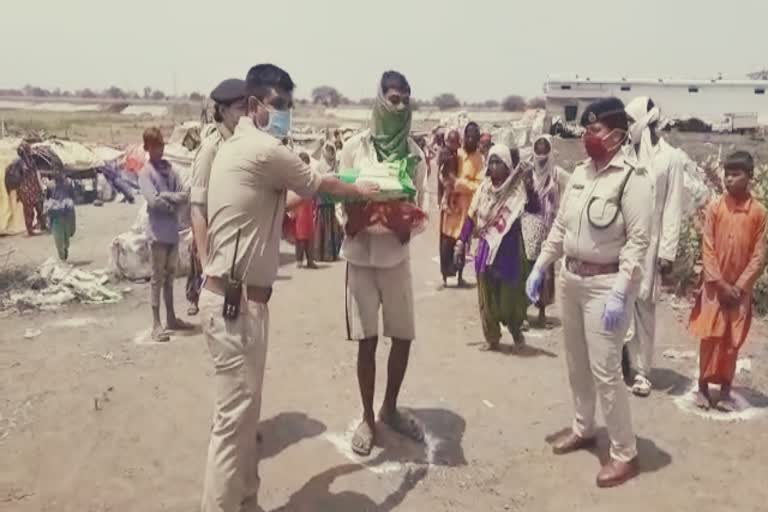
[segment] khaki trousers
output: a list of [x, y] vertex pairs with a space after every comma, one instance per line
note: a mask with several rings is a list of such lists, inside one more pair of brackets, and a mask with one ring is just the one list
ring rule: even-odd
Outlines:
[[656, 311], [656, 304], [649, 300], [637, 299], [633, 311], [633, 318], [625, 340], [629, 352], [631, 365], [637, 372], [648, 379], [652, 368], [655, 345]]
[[603, 330], [602, 316], [606, 299], [615, 281], [616, 275], [606, 275], [590, 277], [581, 277], [563, 269], [559, 276], [567, 366], [575, 410], [572, 430], [584, 439], [594, 436], [596, 404], [599, 399], [611, 442], [610, 455], [614, 459], [625, 463], [637, 456], [636, 441], [632, 426], [628, 392], [622, 377], [621, 362], [623, 342], [631, 314], [633, 300], [628, 300], [625, 319], [622, 326], [614, 333]]
[[260, 447], [257, 439], [260, 417], [261, 399], [267, 349], [269, 316], [268, 305], [243, 301], [239, 317], [235, 320], [225, 320], [222, 315], [224, 298], [203, 288], [199, 304], [203, 330], [215, 371], [215, 403], [212, 427], [205, 472], [202, 506], [202, 512], [239, 512], [244, 502], [256, 504], [260, 481], [258, 470]]

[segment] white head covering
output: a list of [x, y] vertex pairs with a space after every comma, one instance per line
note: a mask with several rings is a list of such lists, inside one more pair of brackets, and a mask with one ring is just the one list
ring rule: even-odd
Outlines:
[[509, 147], [503, 144], [496, 144], [490, 150], [488, 160], [495, 155], [508, 166], [511, 172], [507, 179], [498, 186], [494, 186], [490, 177], [486, 176], [474, 196], [468, 212], [469, 217], [474, 218], [476, 234], [485, 239], [489, 247], [487, 263], [491, 264], [495, 259], [496, 254], [503, 238], [517, 219], [523, 212], [527, 197], [525, 187], [520, 173], [522, 162], [516, 167], [513, 166], [511, 151]]
[[630, 139], [633, 145], [640, 145], [638, 157], [640, 165], [648, 166], [652, 160], [653, 154], [653, 147], [649, 125], [660, 120], [661, 116], [660, 108], [657, 105], [649, 109], [650, 98], [644, 96], [633, 99], [625, 108], [625, 112], [632, 117], [634, 121], [629, 128]]
[[502, 144], [494, 144], [490, 149], [488, 156], [488, 161], [492, 156], [496, 156], [503, 161], [510, 170], [514, 172], [511, 151], [510, 147], [506, 145]]
[[[558, 186], [558, 182], [557, 167], [555, 163], [553, 138], [549, 135], [546, 134], [538, 136], [534, 141], [533, 164], [532, 182], [533, 180], [533, 189], [538, 196], [542, 207], [542, 215], [547, 226], [551, 226], [554, 221], [560, 202], [560, 194]], [[549, 144], [550, 150], [548, 157], [543, 163], [539, 161], [535, 152], [535, 144], [542, 140], [546, 141]]]
[[[534, 173], [533, 172], [534, 184], [535, 186], [537, 182], [541, 182], [545, 181], [547, 176], [553, 175], [555, 169], [554, 158], [554, 149], [551, 135], [543, 134], [534, 139], [533, 146], [534, 150], [532, 154]], [[550, 148], [550, 151], [548, 157], [544, 163], [540, 163], [535, 152], [535, 145], [542, 140], [547, 142]]]

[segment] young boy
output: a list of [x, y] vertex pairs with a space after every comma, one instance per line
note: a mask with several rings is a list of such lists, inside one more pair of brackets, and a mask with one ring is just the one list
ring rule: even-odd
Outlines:
[[[724, 178], [726, 193], [707, 207], [703, 241], [703, 257], [704, 275], [703, 285], [691, 315], [690, 329], [693, 334], [701, 338], [699, 390], [696, 396], [697, 405], [704, 409], [715, 407], [725, 412], [736, 410], [731, 395], [731, 386], [735, 373], [738, 353], [748, 334], [752, 316], [752, 288], [763, 269], [766, 246], [766, 208], [751, 196], [749, 188], [754, 168], [752, 156], [743, 150], [729, 156], [724, 163]], [[721, 388], [717, 399], [710, 393], [709, 384], [718, 384]]]
[[178, 210], [188, 199], [188, 193], [183, 189], [179, 178], [169, 162], [163, 158], [165, 144], [162, 134], [157, 127], [147, 128], [143, 135], [144, 147], [149, 156], [148, 162], [139, 174], [139, 188], [146, 201], [149, 219], [148, 234], [151, 245], [152, 273], [151, 282], [151, 304], [153, 317], [152, 340], [159, 342], [169, 342], [169, 335], [164, 329], [160, 320], [160, 293], [162, 289], [166, 309], [167, 329], [172, 330], [190, 330], [192, 326], [178, 319], [174, 312], [173, 289], [178, 251], [179, 233]]

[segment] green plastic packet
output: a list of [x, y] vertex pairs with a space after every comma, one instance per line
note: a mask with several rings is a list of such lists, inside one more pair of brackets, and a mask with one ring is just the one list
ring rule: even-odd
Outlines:
[[[356, 168], [342, 169], [336, 176], [342, 181], [349, 184], [354, 184], [359, 179], [379, 184], [381, 191], [371, 200], [376, 201], [384, 201], [402, 199], [415, 200], [416, 190], [413, 182], [412, 173], [418, 161], [417, 157], [410, 156], [406, 158], [389, 162], [376, 162], [363, 173], [361, 169]], [[321, 194], [320, 198], [323, 204], [328, 204], [340, 202], [353, 202], [361, 200], [339, 198], [326, 194]]]

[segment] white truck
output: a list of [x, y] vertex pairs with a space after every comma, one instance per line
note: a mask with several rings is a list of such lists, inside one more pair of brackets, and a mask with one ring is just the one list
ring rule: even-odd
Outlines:
[[752, 112], [748, 113], [727, 113], [725, 114], [722, 122], [713, 125], [713, 131], [724, 133], [736, 133], [743, 134], [756, 132], [759, 126], [757, 113]]

